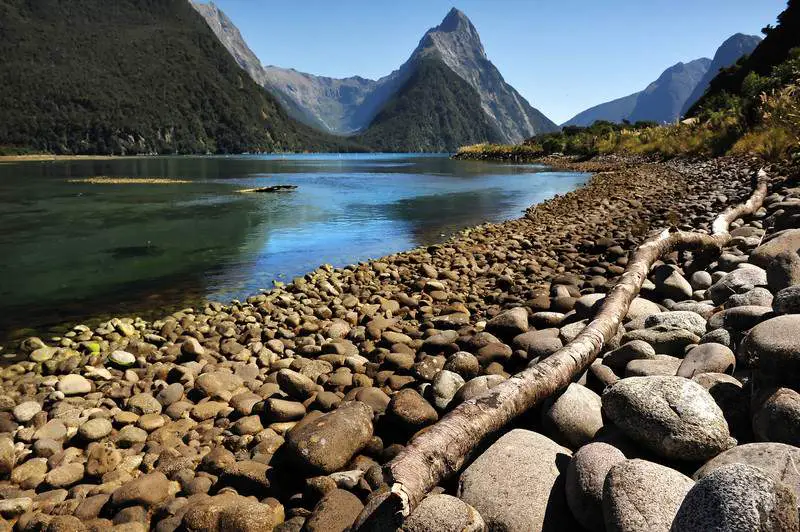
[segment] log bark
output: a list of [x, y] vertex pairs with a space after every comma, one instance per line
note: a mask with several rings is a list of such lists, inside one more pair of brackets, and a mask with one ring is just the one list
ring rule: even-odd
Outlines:
[[653, 264], [664, 255], [677, 250], [689, 250], [718, 253], [730, 241], [729, 224], [738, 218], [755, 213], [761, 206], [767, 193], [767, 175], [760, 169], [756, 189], [747, 201], [720, 214], [712, 224], [712, 234], [666, 230], [637, 248], [618, 282], [607, 294], [594, 318], [574, 340], [547, 358], [517, 374], [481, 395], [460, 404], [438, 422], [414, 437], [407, 447], [385, 467], [384, 473], [391, 490], [379, 501], [368, 505], [357, 521], [357, 530], [385, 530], [401, 523], [422, 500], [431, 489], [458, 472], [487, 438], [501, 429], [516, 417], [567, 386], [593, 362], [607, 341], [614, 337], [633, 300], [638, 294]]

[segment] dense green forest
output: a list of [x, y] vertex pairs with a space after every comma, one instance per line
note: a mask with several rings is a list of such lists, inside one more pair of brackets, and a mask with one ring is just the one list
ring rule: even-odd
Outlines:
[[184, 0], [0, 0], [0, 150], [8, 153], [32, 151], [66, 154], [220, 153], [267, 151], [347, 151], [358, 149], [351, 141], [325, 134], [291, 120], [271, 95], [256, 84], [234, 61], [199, 14]]
[[442, 62], [434, 58], [421, 61], [416, 70], [393, 98], [388, 101], [364, 133], [354, 138], [357, 142], [381, 151], [395, 151], [399, 149], [426, 152], [443, 152], [454, 151], [464, 144], [479, 142], [496, 142], [502, 137], [490, 122], [488, 116], [482, 111], [480, 97], [475, 90]]

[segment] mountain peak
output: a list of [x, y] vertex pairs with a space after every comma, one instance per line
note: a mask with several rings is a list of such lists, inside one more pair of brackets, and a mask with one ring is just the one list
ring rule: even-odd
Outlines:
[[436, 28], [437, 31], [448, 32], [454, 32], [472, 26], [472, 25], [468, 17], [461, 11], [455, 7], [453, 7], [443, 20], [441, 24]]

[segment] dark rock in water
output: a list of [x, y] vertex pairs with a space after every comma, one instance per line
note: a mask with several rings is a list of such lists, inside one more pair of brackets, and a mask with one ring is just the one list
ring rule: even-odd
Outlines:
[[296, 190], [298, 187], [295, 185], [275, 185], [271, 186], [261, 187], [255, 188], [238, 190], [243, 193], [267, 193], [284, 192]]
[[798, 516], [797, 501], [793, 492], [788, 486], [773, 479], [759, 468], [739, 463], [734, 463], [720, 467], [699, 480], [687, 494], [676, 515], [671, 528], [671, 532], [695, 532], [718, 531], [747, 532], [755, 530], [798, 531]]

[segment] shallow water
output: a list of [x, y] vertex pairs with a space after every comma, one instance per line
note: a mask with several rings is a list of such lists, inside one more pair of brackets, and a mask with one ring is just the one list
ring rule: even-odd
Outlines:
[[[288, 280], [326, 263], [340, 266], [440, 241], [463, 227], [519, 217], [527, 206], [573, 189], [588, 180], [587, 174], [554, 172], [537, 165], [513, 165], [455, 161], [441, 155], [352, 155], [243, 156], [227, 157], [166, 157], [89, 161], [29, 162], [0, 165], [0, 344], [22, 335], [60, 330], [56, 325], [109, 316], [136, 314], [155, 318], [203, 299], [227, 301], [248, 296], [272, 285], [274, 279]], [[104, 184], [76, 183], [69, 180], [98, 176], [189, 180], [189, 184]], [[278, 184], [298, 185], [297, 191], [269, 194], [241, 194], [237, 190]]]

